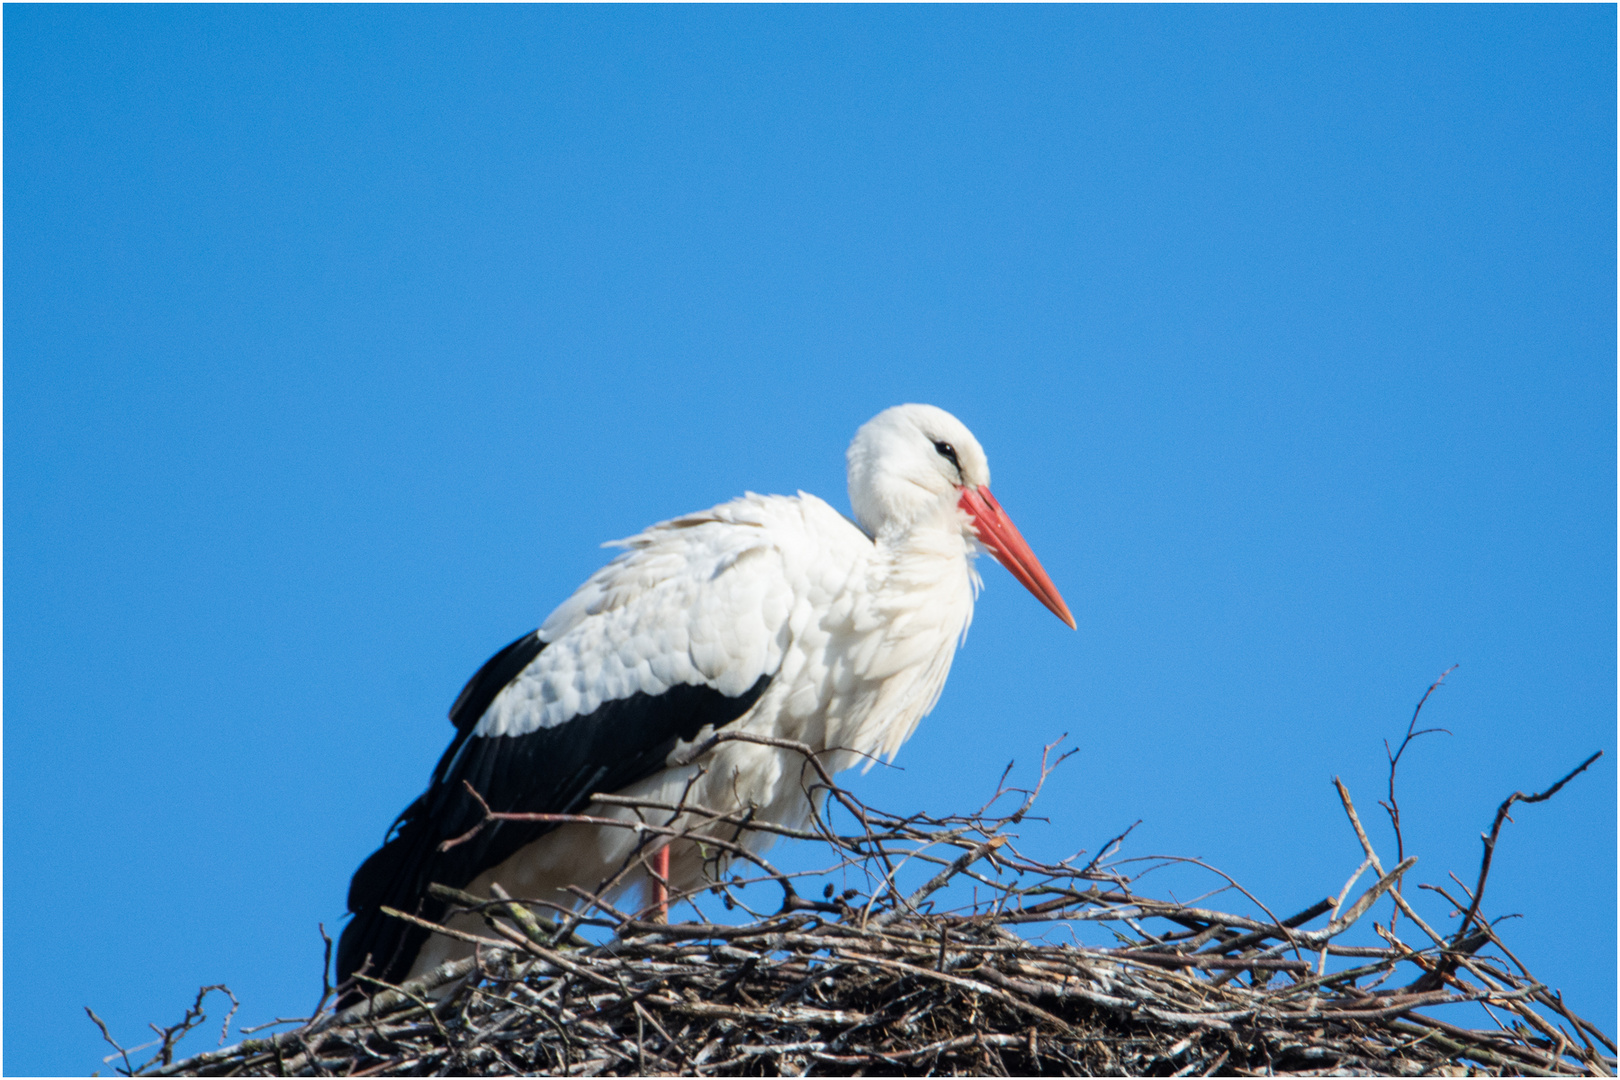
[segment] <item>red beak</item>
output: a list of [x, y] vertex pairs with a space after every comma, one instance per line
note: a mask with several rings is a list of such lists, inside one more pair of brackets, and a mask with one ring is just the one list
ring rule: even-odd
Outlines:
[[1027, 543], [986, 486], [964, 487], [958, 505], [970, 515], [980, 540], [1005, 567], [1050, 610], [1072, 629], [1077, 629], [1076, 623], [1067, 606]]

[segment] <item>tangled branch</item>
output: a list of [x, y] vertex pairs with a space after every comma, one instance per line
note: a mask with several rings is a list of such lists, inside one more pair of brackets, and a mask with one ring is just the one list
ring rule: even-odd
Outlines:
[[[488, 933], [429, 927], [470, 944], [474, 954], [398, 987], [362, 978], [366, 1000], [340, 1013], [323, 1010], [337, 988], [327, 987], [317, 1014], [278, 1034], [174, 1062], [171, 1039], [153, 1061], [120, 1070], [139, 1075], [356, 1075], [552, 1073], [560, 1075], [854, 1073], [1314, 1073], [1342, 1071], [1414, 1075], [1460, 1064], [1493, 1074], [1614, 1075], [1614, 1043], [1532, 975], [1507, 951], [1480, 908], [1495, 842], [1511, 805], [1549, 799], [1598, 755], [1543, 792], [1510, 796], [1497, 812], [1476, 884], [1455, 929], [1443, 933], [1422, 920], [1397, 888], [1416, 856], [1383, 866], [1344, 784], [1333, 781], [1365, 859], [1339, 890], [1284, 919], [1254, 899], [1249, 915], [1152, 896], [1136, 861], [1114, 858], [1126, 834], [1110, 839], [1095, 858], [1045, 862], [1026, 853], [1020, 831], [1056, 761], [1049, 746], [1030, 788], [1001, 786], [983, 808], [961, 815], [895, 815], [867, 806], [836, 785], [810, 748], [773, 739], [770, 744], [803, 754], [815, 814], [805, 829], [758, 823], [745, 812], [604, 796], [597, 802], [639, 810], [633, 821], [601, 814], [553, 815], [555, 819], [636, 830], [646, 844], [686, 840], [714, 851], [712, 878], [702, 888], [670, 899], [688, 904], [693, 920], [665, 925], [652, 910], [623, 911], [607, 900], [634, 860], [568, 910], [495, 893], [485, 898], [438, 886], [453, 916], [476, 911]], [[758, 854], [748, 833], [770, 832], [823, 845], [830, 858], [816, 871], [782, 872]], [[1478, 1002], [1494, 1022], [1478, 1031], [1432, 1015], [1433, 1008]], [[1343, 937], [1392, 900], [1375, 945], [1347, 944]], [[1425, 936], [1409, 943], [1396, 934], [1396, 910]], [[703, 910], [716, 899], [742, 922], [714, 920]], [[1108, 930], [1111, 945], [1082, 943], [1090, 926]], [[1219, 892], [1248, 893], [1220, 871]], [[1377, 878], [1352, 899], [1357, 881], [1369, 868]], [[486, 809], [486, 823], [510, 817]]]

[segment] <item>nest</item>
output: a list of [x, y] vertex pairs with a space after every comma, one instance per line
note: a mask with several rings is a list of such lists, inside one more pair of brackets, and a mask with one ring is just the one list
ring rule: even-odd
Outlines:
[[[1397, 862], [1380, 859], [1343, 784], [1334, 784], [1366, 858], [1345, 884], [1306, 909], [1281, 919], [1229, 879], [1215, 895], [1248, 900], [1250, 915], [1151, 897], [1115, 837], [1096, 858], [1045, 863], [1022, 852], [1019, 832], [1054, 761], [1046, 758], [1031, 789], [1003, 788], [979, 811], [951, 817], [898, 816], [871, 809], [834, 784], [808, 747], [761, 739], [805, 753], [818, 810], [808, 829], [783, 829], [687, 805], [642, 805], [646, 843], [696, 834], [717, 853], [718, 881], [688, 901], [698, 920], [668, 924], [609, 904], [612, 881], [569, 911], [443, 889], [440, 894], [484, 915], [488, 934], [461, 934], [475, 953], [398, 988], [360, 977], [363, 1002], [338, 1012], [326, 1006], [345, 990], [328, 986], [316, 1014], [281, 1032], [177, 1061], [177, 1041], [204, 1021], [205, 988], [181, 1022], [161, 1030], [153, 1058], [141, 1066], [122, 1048], [108, 1060], [133, 1075], [412, 1075], [541, 1073], [563, 1075], [987, 1074], [1090, 1073], [1179, 1075], [1480, 1074], [1614, 1075], [1616, 1045], [1520, 964], [1480, 909], [1493, 850], [1509, 806], [1549, 798], [1597, 755], [1543, 793], [1510, 795], [1497, 814], [1473, 890], [1457, 885], [1452, 927], [1432, 927], [1408, 903], [1401, 886], [1414, 861], [1401, 850], [1392, 753], [1389, 813], [1397, 828]], [[737, 841], [748, 828], [827, 845], [833, 858], [820, 871], [784, 872]], [[1345, 933], [1360, 922], [1373, 944], [1344, 944]], [[711, 921], [704, 911], [724, 905], [735, 921]]]

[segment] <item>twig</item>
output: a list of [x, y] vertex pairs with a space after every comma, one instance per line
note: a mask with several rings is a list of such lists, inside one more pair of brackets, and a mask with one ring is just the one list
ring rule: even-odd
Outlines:
[[1452, 939], [1459, 942], [1477, 914], [1483, 895], [1499, 832], [1504, 821], [1508, 819], [1508, 811], [1515, 802], [1536, 803], [1549, 799], [1577, 775], [1584, 771], [1602, 755], [1604, 751], [1598, 750], [1546, 790], [1532, 795], [1516, 791], [1503, 801], [1497, 811], [1489, 835], [1481, 834], [1484, 847], [1477, 883], [1473, 891], [1472, 902]]
[[[116, 1056], [122, 1057], [125, 1066], [124, 1071], [126, 1075], [133, 1075], [134, 1068], [128, 1057], [128, 1053], [111, 1035], [104, 1021], [89, 1007], [85, 1005], [85, 1011], [94, 1024], [98, 1027], [105, 1041], [112, 1046], [117, 1052]], [[110, 1062], [111, 1056], [103, 1061]]]

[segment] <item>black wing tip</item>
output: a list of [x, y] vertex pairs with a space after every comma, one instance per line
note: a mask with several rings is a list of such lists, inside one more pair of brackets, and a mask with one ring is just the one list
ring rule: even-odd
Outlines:
[[449, 710], [449, 719], [458, 730], [466, 731], [477, 723], [497, 695], [522, 672], [545, 647], [537, 629], [516, 639], [490, 657], [466, 683]]

